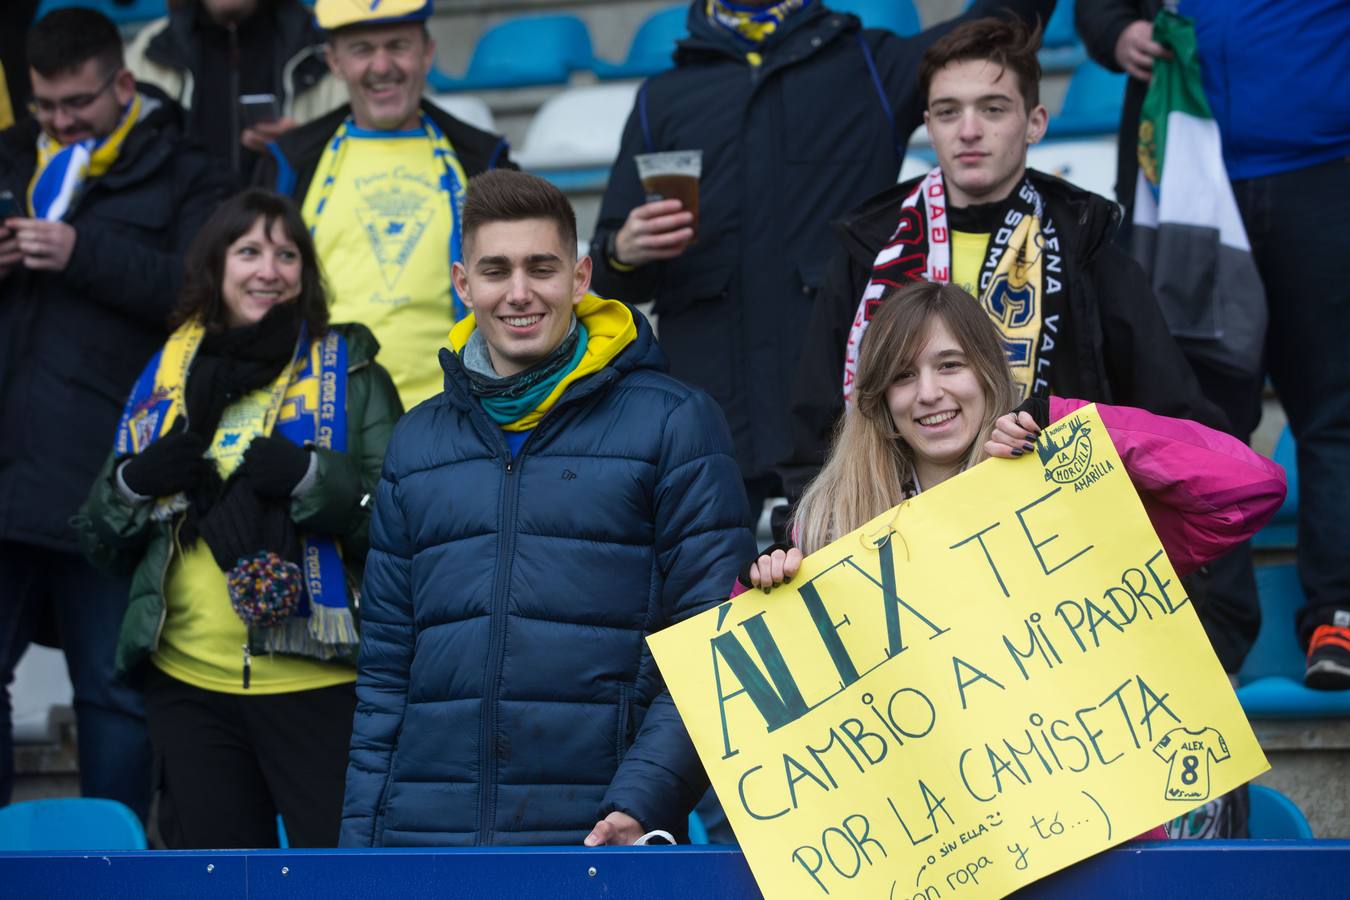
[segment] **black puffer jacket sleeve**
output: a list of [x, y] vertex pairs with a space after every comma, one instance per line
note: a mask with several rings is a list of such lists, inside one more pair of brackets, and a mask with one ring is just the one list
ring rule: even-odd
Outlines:
[[602, 296], [617, 298], [632, 304], [644, 303], [653, 297], [664, 273], [664, 264], [659, 262], [630, 268], [616, 266], [609, 253], [610, 242], [623, 226], [631, 210], [645, 203], [645, 192], [638, 177], [634, 156], [645, 152], [639, 106], [644, 100], [640, 93], [625, 126], [617, 159], [611, 169], [609, 181], [589, 253], [595, 262], [593, 289]]
[[1123, 71], [1115, 57], [1115, 48], [1121, 34], [1128, 25], [1137, 20], [1152, 20], [1161, 4], [1149, 0], [1079, 0], [1074, 9], [1075, 28], [1091, 58], [1101, 66], [1117, 72]]
[[791, 454], [779, 467], [787, 498], [794, 503], [819, 471], [827, 455], [836, 421], [844, 409], [842, 383], [846, 344], [858, 301], [866, 287], [867, 273], [842, 249], [831, 258], [823, 286], [817, 296], [791, 391], [791, 421], [793, 446]]

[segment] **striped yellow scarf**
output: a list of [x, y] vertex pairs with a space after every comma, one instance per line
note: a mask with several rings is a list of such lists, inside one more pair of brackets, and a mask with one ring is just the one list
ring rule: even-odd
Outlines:
[[[777, 3], [761, 7], [739, 5], [726, 0], [706, 0], [705, 14], [709, 21], [727, 30], [740, 39], [747, 48], [758, 48], [789, 16], [814, 2], [814, 0], [781, 0]], [[760, 53], [755, 49], [747, 49], [746, 56], [751, 65], [758, 67], [762, 61]]]

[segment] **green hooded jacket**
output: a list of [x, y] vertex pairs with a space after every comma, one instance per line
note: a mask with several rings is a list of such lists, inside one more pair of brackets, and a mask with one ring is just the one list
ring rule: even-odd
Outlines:
[[[299, 531], [333, 536], [338, 541], [346, 568], [353, 615], [359, 629], [359, 591], [368, 544], [371, 498], [380, 475], [387, 443], [403, 408], [391, 377], [374, 359], [380, 346], [371, 332], [361, 324], [337, 324], [329, 326], [345, 337], [348, 348], [348, 450], [343, 453], [316, 448], [315, 481], [309, 490], [291, 501], [291, 516]], [[114, 452], [107, 458], [83, 506], [71, 521], [86, 557], [103, 570], [133, 574], [128, 606], [121, 627], [116, 652], [116, 668], [120, 677], [131, 678], [156, 649], [165, 618], [164, 588], [181, 517], [161, 522], [150, 519], [153, 503], [132, 503], [119, 491], [113, 473], [119, 460]], [[355, 663], [355, 651], [347, 660]]]

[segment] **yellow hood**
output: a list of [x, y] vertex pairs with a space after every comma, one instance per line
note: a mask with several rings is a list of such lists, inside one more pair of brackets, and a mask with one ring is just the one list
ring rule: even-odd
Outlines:
[[[516, 422], [502, 426], [505, 431], [524, 431], [534, 428], [571, 384], [602, 369], [616, 358], [637, 337], [637, 328], [632, 313], [623, 303], [589, 293], [573, 307], [575, 314], [586, 327], [588, 337], [586, 350], [579, 364], [561, 380], [539, 406]], [[457, 355], [461, 353], [476, 328], [476, 320], [472, 313], [452, 327], [448, 337], [451, 348]]]

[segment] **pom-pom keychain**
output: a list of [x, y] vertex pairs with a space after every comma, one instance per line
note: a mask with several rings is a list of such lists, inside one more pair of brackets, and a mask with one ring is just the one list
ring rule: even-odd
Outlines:
[[242, 621], [251, 626], [266, 627], [276, 625], [292, 615], [299, 606], [304, 588], [303, 576], [299, 567], [271, 551], [261, 551], [251, 556], [242, 557], [227, 574], [227, 587], [233, 609]]

